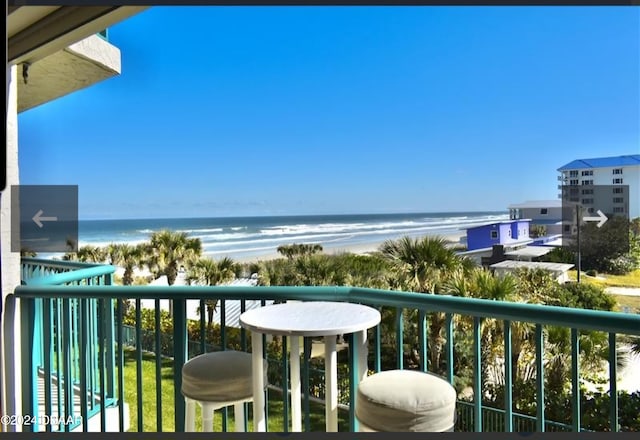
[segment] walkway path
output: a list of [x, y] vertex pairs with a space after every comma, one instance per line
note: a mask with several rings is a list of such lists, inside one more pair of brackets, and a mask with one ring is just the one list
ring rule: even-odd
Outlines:
[[629, 296], [640, 296], [640, 288], [622, 287], [607, 287], [606, 289], [605, 287], [605, 292], [611, 294]]

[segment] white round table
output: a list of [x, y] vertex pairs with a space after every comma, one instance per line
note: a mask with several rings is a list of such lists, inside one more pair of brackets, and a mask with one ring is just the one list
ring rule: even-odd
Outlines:
[[359, 369], [358, 380], [362, 379], [367, 374], [367, 345], [366, 330], [378, 324], [381, 318], [380, 314], [376, 309], [363, 305], [344, 302], [292, 302], [267, 306], [244, 312], [240, 317], [241, 326], [251, 331], [254, 405], [254, 430], [264, 432], [266, 428], [262, 354], [263, 350], [262, 333], [290, 337], [290, 356], [292, 432], [300, 432], [302, 427], [300, 372], [300, 353], [299, 338], [323, 336], [325, 347], [325, 375], [326, 427], [327, 432], [337, 432], [338, 424], [337, 358], [336, 343], [336, 336], [355, 332], [354, 356], [357, 356]]

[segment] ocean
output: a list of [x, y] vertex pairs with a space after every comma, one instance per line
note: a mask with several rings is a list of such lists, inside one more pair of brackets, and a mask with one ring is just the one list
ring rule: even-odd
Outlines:
[[217, 259], [226, 256], [236, 259], [244, 259], [276, 253], [277, 247], [284, 244], [298, 243], [319, 244], [325, 249], [346, 248], [380, 242], [405, 236], [442, 235], [460, 234], [464, 228], [489, 222], [509, 219], [506, 212], [459, 212], [455, 213], [428, 213], [281, 216], [203, 218], [98, 220], [80, 220], [79, 225], [79, 245], [105, 246], [111, 243], [124, 243], [135, 244], [148, 240], [153, 232], [168, 229], [185, 233], [202, 241], [204, 255]]

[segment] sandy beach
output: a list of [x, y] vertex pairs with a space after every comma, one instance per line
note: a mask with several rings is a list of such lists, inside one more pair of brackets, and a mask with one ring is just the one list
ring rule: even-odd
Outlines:
[[[347, 246], [333, 246], [324, 248], [323, 253], [330, 255], [334, 255], [344, 253], [351, 253], [359, 255], [366, 255], [371, 253], [377, 251], [379, 247], [384, 241], [382, 241], [354, 244]], [[252, 263], [282, 258], [284, 257], [276, 252], [270, 252], [265, 254], [246, 256], [248, 257], [232, 257], [233, 260], [242, 263]], [[444, 235], [440, 235], [453, 246], [458, 245], [465, 236], [464, 232]], [[147, 268], [137, 268], [134, 272], [134, 278], [143, 277], [151, 277], [151, 274]], [[124, 268], [118, 268], [115, 275], [120, 278], [124, 275]], [[166, 285], [166, 276], [163, 282], [162, 277], [153, 284], [162, 285]]]
[[[366, 255], [376, 251], [385, 240], [375, 242], [370, 242], [345, 246], [333, 246], [324, 248], [323, 253], [330, 255], [334, 255], [344, 253], [351, 253], [359, 255]], [[261, 261], [267, 261], [284, 257], [276, 252], [270, 252], [265, 254], [246, 256], [248, 257], [232, 257], [233, 260], [240, 263], [255, 263]], [[461, 233], [440, 235], [453, 246], [458, 245], [465, 236], [465, 232], [459, 232]], [[136, 268], [134, 271], [134, 279], [141, 278], [151, 278], [153, 274], [146, 268]], [[159, 285], [167, 285], [166, 277], [161, 277], [150, 284]], [[118, 278], [122, 278], [124, 274], [124, 268], [118, 268], [115, 273]], [[179, 276], [176, 282], [177, 285], [186, 284], [183, 278]]]
[[[385, 240], [381, 240], [358, 244], [351, 244], [347, 246], [335, 245], [337, 246], [324, 246], [323, 253], [330, 255], [345, 253], [351, 253], [361, 255], [366, 255], [376, 251]], [[233, 258], [237, 261], [243, 263], [248, 263], [282, 258], [282, 255], [276, 252], [272, 252], [264, 254], [249, 256], [247, 257]], [[454, 234], [438, 235], [453, 245], [457, 245], [460, 244], [460, 240], [466, 236], [466, 232], [462, 231]]]

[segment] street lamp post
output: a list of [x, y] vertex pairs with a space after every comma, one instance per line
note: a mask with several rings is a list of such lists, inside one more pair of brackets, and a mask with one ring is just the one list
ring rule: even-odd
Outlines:
[[580, 283], [581, 271], [581, 256], [580, 233], [580, 215], [581, 207], [578, 203], [576, 206], [576, 213], [577, 235], [577, 283]]

